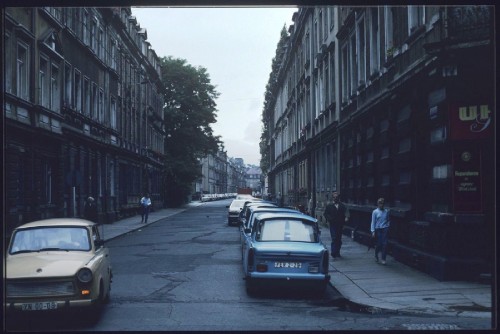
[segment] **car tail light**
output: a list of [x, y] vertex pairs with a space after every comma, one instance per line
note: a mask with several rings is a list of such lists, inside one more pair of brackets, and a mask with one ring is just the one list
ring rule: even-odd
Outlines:
[[323, 273], [327, 274], [329, 269], [329, 253], [326, 249], [323, 253], [322, 263], [323, 267]]
[[268, 271], [268, 267], [267, 264], [257, 264], [256, 268], [257, 272], [266, 272]]
[[253, 248], [250, 248], [248, 253], [248, 257], [247, 266], [249, 272], [253, 271], [254, 270], [255, 256], [255, 252]]
[[308, 268], [308, 272], [311, 273], [319, 273], [319, 262], [313, 262], [315, 263], [311, 263]]

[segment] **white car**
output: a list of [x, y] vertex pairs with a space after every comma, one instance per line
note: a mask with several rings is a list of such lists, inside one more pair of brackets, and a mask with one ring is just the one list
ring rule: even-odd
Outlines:
[[98, 227], [95, 223], [83, 219], [67, 218], [59, 218], [36, 221], [19, 226], [13, 232], [6, 256], [5, 302], [4, 306], [6, 311], [33, 312], [58, 311], [63, 309], [82, 308], [90, 310], [93, 315], [98, 316], [102, 305], [109, 300], [112, 278], [112, 270], [109, 251], [100, 237]]

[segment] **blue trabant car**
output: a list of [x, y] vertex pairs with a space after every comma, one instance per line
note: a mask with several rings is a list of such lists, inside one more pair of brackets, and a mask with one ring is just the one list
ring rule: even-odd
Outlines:
[[277, 212], [275, 213], [262, 213], [255, 217], [250, 234], [245, 235], [243, 250], [243, 268], [247, 291], [250, 294], [263, 287], [275, 284], [279, 286], [289, 285], [308, 286], [320, 292], [324, 291], [330, 279], [328, 272], [329, 260], [329, 253], [327, 248], [320, 239], [320, 232], [317, 219], [298, 212]]

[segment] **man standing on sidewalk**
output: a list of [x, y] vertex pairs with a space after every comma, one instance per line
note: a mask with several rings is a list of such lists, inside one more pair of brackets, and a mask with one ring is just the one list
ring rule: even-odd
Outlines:
[[151, 204], [151, 200], [148, 193], [146, 193], [144, 197], [141, 198], [140, 202], [142, 211], [141, 215], [142, 219], [141, 218], [141, 223], [147, 223], [148, 217], [149, 212]]
[[334, 259], [338, 257], [341, 257], [340, 253], [340, 249], [342, 244], [342, 234], [344, 223], [348, 221], [349, 217], [349, 212], [347, 208], [344, 204], [340, 202], [339, 198], [339, 194], [336, 192], [332, 192], [332, 201], [326, 207], [324, 212], [324, 216], [327, 221], [329, 225], [331, 236], [331, 255]]
[[375, 259], [378, 264], [379, 260], [378, 254], [381, 252], [382, 260], [381, 264], [386, 265], [386, 259], [387, 237], [390, 224], [389, 217], [389, 210], [384, 208], [384, 198], [379, 198], [377, 202], [377, 208], [372, 212], [371, 229], [372, 237], [376, 238], [375, 255]]

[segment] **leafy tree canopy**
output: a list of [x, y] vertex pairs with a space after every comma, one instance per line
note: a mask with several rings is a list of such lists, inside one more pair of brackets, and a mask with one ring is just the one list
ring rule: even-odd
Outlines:
[[209, 154], [215, 154], [222, 144], [219, 136], [214, 136], [211, 124], [216, 123], [216, 104], [215, 99], [220, 95], [211, 83], [206, 69], [202, 67], [196, 68], [188, 64], [185, 59], [176, 59], [170, 56], [161, 58], [162, 68], [162, 80], [165, 87], [164, 101], [166, 137], [165, 142], [165, 197], [169, 206], [177, 206], [184, 203], [191, 191], [192, 183], [201, 176], [199, 159]]

